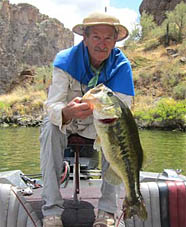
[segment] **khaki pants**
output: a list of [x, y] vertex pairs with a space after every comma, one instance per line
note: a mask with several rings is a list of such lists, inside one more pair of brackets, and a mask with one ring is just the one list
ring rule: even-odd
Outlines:
[[[42, 193], [42, 197], [45, 202], [42, 208], [43, 216], [54, 215], [61, 215], [63, 211], [63, 199], [60, 193], [59, 188], [60, 187], [59, 182], [62, 173], [63, 167], [64, 151], [67, 146], [67, 136], [60, 131], [58, 127], [54, 125], [45, 117], [43, 124], [41, 128], [40, 141], [40, 150], [41, 148], [40, 156], [40, 160], [41, 170], [43, 177], [43, 185], [44, 185]], [[109, 184], [103, 180], [102, 182], [101, 191], [102, 195], [98, 203], [98, 208], [105, 211], [112, 213], [116, 213], [117, 209], [117, 195], [119, 191], [120, 186], [115, 186]], [[102, 160], [102, 170], [103, 174], [106, 169], [107, 169], [109, 165], [103, 155]]]

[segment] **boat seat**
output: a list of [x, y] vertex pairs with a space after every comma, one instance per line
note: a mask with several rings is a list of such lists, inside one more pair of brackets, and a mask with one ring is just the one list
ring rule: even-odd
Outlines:
[[93, 139], [89, 139], [81, 136], [77, 134], [71, 134], [68, 138], [68, 147], [70, 146], [71, 148], [74, 153], [74, 164], [73, 173], [74, 189], [74, 193], [73, 197], [75, 203], [76, 202], [78, 201], [78, 196], [80, 192], [80, 170], [79, 155], [80, 151], [83, 146], [93, 146], [94, 141]]
[[147, 220], [145, 221], [140, 220], [136, 215], [131, 219], [127, 219], [125, 222], [125, 227], [185, 227], [186, 225], [186, 184], [182, 181], [169, 181], [165, 182], [145, 182], [140, 184], [141, 192], [143, 196], [146, 207], [147, 208], [148, 216]]
[[10, 184], [6, 184], [0, 183], [0, 227], [40, 227], [42, 226], [41, 222], [33, 208], [25, 198], [22, 194], [22, 190], [19, 188]]

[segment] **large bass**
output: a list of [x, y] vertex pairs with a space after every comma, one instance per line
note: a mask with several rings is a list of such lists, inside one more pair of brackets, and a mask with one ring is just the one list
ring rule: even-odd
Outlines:
[[123, 203], [124, 219], [129, 218], [136, 214], [140, 218], [144, 220], [147, 218], [147, 213], [142, 196], [140, 192], [139, 173], [142, 167], [143, 157], [143, 152], [136, 123], [128, 106], [121, 101], [111, 90], [102, 84], [101, 84], [90, 90], [83, 96], [83, 102], [89, 103], [93, 110], [94, 122], [96, 130], [98, 136], [95, 147], [98, 149], [100, 145], [106, 159], [110, 164], [110, 166], [104, 175], [105, 179], [110, 183], [115, 184], [124, 183], [126, 192], [126, 195]]

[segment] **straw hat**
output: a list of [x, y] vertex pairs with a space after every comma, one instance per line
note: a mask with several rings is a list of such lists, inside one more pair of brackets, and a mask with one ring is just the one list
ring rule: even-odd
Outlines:
[[114, 26], [117, 32], [118, 32], [118, 36], [117, 41], [120, 41], [124, 39], [128, 36], [128, 31], [126, 27], [120, 24], [120, 20], [115, 17], [106, 13], [94, 12], [95, 13], [91, 13], [88, 17], [84, 18], [83, 23], [81, 24], [75, 25], [72, 30], [73, 32], [82, 36], [84, 33], [85, 28], [88, 26], [93, 26], [102, 24], [105, 25], [109, 25]]

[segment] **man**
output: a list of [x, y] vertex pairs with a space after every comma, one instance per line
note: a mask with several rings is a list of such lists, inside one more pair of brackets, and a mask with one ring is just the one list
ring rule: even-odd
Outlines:
[[[114, 47], [116, 42], [122, 40], [127, 37], [128, 31], [120, 22], [118, 19], [106, 13], [93, 13], [84, 19], [82, 24], [74, 25], [73, 32], [83, 36], [83, 41], [78, 45], [58, 53], [54, 61], [53, 79], [49, 91], [48, 98], [45, 105], [48, 115], [44, 120], [40, 138], [41, 148], [41, 167], [44, 185], [42, 194], [45, 204], [42, 208], [43, 216], [43, 226], [47, 227], [52, 226], [63, 226], [61, 219], [61, 215], [63, 211], [63, 200], [59, 191], [59, 182], [63, 167], [63, 162], [64, 150], [67, 145], [67, 136], [71, 134], [78, 134], [83, 137], [94, 139], [96, 138], [96, 132], [93, 124], [92, 111], [87, 104], [81, 102], [82, 95], [90, 88], [102, 83], [112, 89], [119, 98], [130, 106], [132, 96], [134, 95], [134, 91], [131, 68], [128, 60], [120, 50]], [[101, 189], [102, 195], [98, 204], [98, 215], [93, 226], [96, 227], [114, 226], [115, 219], [115, 214], [117, 210], [117, 187], [109, 184], [103, 180]], [[109, 166], [103, 156], [102, 170], [104, 171]]]

